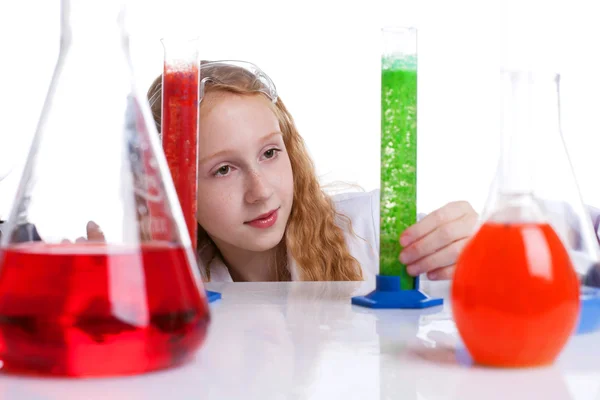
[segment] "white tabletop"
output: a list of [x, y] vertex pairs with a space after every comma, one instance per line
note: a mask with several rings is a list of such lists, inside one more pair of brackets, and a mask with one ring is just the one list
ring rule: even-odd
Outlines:
[[[368, 284], [330, 282], [324, 283], [295, 282], [291, 283], [244, 283], [208, 284], [207, 288], [222, 292], [223, 299], [211, 305], [213, 319], [207, 340], [193, 363], [172, 370], [125, 378], [99, 379], [43, 379], [0, 376], [0, 399], [38, 400], [45, 399], [76, 400], [94, 399], [128, 400], [177, 399], [261, 399], [400, 399], [405, 400], [468, 399], [503, 400], [600, 399], [600, 334], [574, 336], [555, 365], [549, 368], [512, 370], [490, 369], [470, 366], [462, 351], [455, 326], [451, 319], [449, 304], [425, 311], [407, 310], [372, 310], [350, 305], [351, 295], [369, 293]], [[423, 288], [427, 293], [448, 298], [449, 283], [424, 282]]]

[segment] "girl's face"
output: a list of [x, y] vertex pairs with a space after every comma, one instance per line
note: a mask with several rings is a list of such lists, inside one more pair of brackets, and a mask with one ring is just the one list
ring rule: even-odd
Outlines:
[[241, 250], [260, 252], [272, 249], [282, 240], [293, 203], [293, 178], [291, 164], [284, 143], [278, 120], [269, 105], [269, 100], [262, 95], [238, 95], [227, 93], [207, 95], [201, 108], [199, 150], [197, 219], [222, 252]]

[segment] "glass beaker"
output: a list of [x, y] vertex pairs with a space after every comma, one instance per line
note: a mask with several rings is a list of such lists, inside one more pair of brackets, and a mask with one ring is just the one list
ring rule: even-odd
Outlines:
[[401, 289], [414, 289], [415, 279], [407, 273], [406, 266], [401, 263], [398, 258], [402, 248], [399, 242], [400, 235], [407, 228], [415, 223], [417, 218], [417, 169], [417, 30], [413, 28], [386, 28], [382, 30], [383, 44], [381, 85], [381, 162], [380, 215], [380, 275], [400, 276]]
[[508, 70], [502, 72], [503, 107], [501, 156], [495, 179], [478, 230], [466, 246], [458, 259], [452, 286], [452, 307], [459, 333], [476, 363], [492, 366], [517, 367], [550, 364], [555, 360], [575, 328], [580, 308], [579, 282], [575, 267], [581, 254], [593, 261], [597, 254], [597, 242], [594, 243], [590, 217], [583, 206], [560, 130], [559, 75]]
[[196, 248], [197, 234], [196, 210], [197, 206], [197, 173], [198, 161], [197, 154], [199, 127], [199, 73], [198, 38], [189, 40], [167, 39], [161, 39], [164, 50], [164, 66], [162, 80], [162, 102], [161, 135], [163, 148], [183, 213], [191, 240], [193, 248]]
[[87, 376], [135, 374], [174, 366], [189, 360], [204, 341], [210, 319], [207, 301], [183, 217], [147, 102], [135, 85], [129, 58], [128, 36], [124, 28], [124, 1], [62, 0], [61, 50], [56, 68], [0, 248], [0, 358], [6, 372], [50, 375]]

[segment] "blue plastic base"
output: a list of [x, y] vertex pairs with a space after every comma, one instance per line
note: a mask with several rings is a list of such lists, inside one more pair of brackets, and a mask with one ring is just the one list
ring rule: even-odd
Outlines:
[[390, 276], [376, 275], [376, 289], [367, 295], [354, 297], [352, 299], [352, 304], [364, 307], [382, 309], [382, 308], [419, 309], [443, 305], [443, 299], [439, 298], [431, 298], [419, 290], [419, 277], [415, 278], [415, 289], [409, 290], [401, 290], [400, 276]]
[[217, 292], [211, 291], [206, 290], [206, 295], [209, 303], [213, 302], [222, 298], [221, 293]]
[[583, 334], [593, 332], [600, 329], [600, 289], [598, 288], [587, 286], [582, 286], [580, 291], [581, 305], [581, 309], [576, 334]]

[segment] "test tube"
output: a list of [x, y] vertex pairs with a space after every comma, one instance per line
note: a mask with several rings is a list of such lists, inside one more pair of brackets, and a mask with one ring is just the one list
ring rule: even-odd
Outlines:
[[164, 66], [162, 86], [162, 145], [182, 210], [186, 225], [190, 236], [192, 248], [196, 250], [197, 232], [196, 212], [197, 180], [199, 117], [199, 71], [198, 38], [184, 40], [170, 39], [162, 39], [164, 50]]
[[381, 154], [380, 229], [380, 275], [389, 276], [400, 276], [401, 288], [407, 290], [415, 288], [415, 280], [406, 272], [406, 266], [400, 263], [399, 254], [402, 249], [399, 240], [401, 233], [416, 222], [417, 179], [417, 30], [413, 28], [386, 28], [382, 30], [383, 44], [381, 71]]

